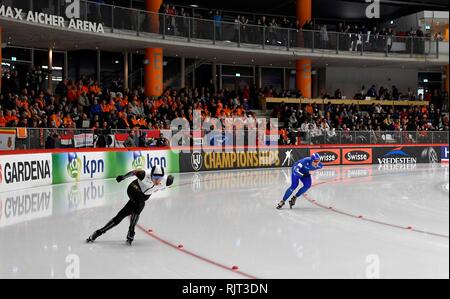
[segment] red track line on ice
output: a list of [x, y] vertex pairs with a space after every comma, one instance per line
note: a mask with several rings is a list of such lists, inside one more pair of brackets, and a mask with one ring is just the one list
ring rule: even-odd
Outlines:
[[205, 262], [221, 268], [227, 270], [245, 277], [251, 279], [256, 279], [258, 278], [254, 276], [237, 270], [233, 270], [232, 267], [229, 267], [222, 264], [201, 256], [188, 250], [187, 250], [183, 247], [184, 248], [179, 248], [179, 246], [170, 242], [159, 237], [153, 233], [148, 232], [145, 228], [138, 224], [137, 223], [137, 227], [149, 236], [159, 241], [164, 244], [173, 248], [181, 252], [191, 256]]
[[[424, 234], [445, 238], [449, 239], [449, 236], [447, 235], [416, 229], [410, 226], [403, 226], [377, 220], [364, 217], [360, 215], [356, 215], [343, 211], [338, 210], [333, 207], [323, 205], [319, 203], [308, 195], [304, 193], [304, 197], [311, 203], [324, 209], [333, 211], [339, 214], [351, 217], [356, 219], [374, 223], [387, 226], [406, 230]], [[342, 179], [337, 179], [335, 180], [327, 181], [314, 184], [314, 186], [330, 183], [336, 183], [337, 181], [342, 182]], [[352, 178], [348, 178], [347, 180], [352, 180]], [[354, 180], [359, 178], [353, 178]]]

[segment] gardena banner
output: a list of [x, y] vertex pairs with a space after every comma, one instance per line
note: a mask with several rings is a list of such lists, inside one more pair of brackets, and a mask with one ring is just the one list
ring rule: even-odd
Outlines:
[[52, 161], [51, 154], [28, 154], [24, 155], [0, 155], [0, 191], [6, 191], [48, 185], [52, 183]]

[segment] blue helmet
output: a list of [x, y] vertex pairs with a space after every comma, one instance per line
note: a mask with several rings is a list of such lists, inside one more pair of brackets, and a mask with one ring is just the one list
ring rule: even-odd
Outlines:
[[317, 153], [315, 153], [311, 155], [311, 159], [314, 161], [320, 161], [320, 155]]

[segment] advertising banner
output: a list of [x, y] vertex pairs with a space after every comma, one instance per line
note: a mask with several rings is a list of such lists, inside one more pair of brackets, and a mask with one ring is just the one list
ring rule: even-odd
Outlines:
[[341, 163], [341, 149], [337, 149], [335, 148], [333, 149], [311, 149], [310, 151], [310, 155], [317, 153], [319, 154], [321, 158], [321, 162], [325, 165], [340, 165]]
[[115, 163], [114, 156], [107, 152], [70, 152], [66, 153], [54, 153], [52, 158], [53, 162], [53, 182], [54, 184], [71, 182], [90, 179], [100, 179], [112, 177], [114, 173], [114, 168], [112, 167]]
[[53, 153], [53, 182], [54, 184], [96, 179], [114, 178], [120, 174], [124, 174], [134, 169], [150, 169], [154, 165], [160, 165], [164, 167], [167, 172], [179, 172], [179, 167], [178, 154], [171, 151], [163, 150], [155, 150], [151, 151], [102, 152], [89, 152]]
[[188, 153], [180, 153], [180, 172], [189, 172], [208, 171], [232, 169], [248, 169], [261, 168], [280, 167], [281, 165], [279, 157], [279, 149], [261, 150], [253, 149], [247, 149], [244, 151], [222, 152], [207, 152], [195, 151]]
[[373, 158], [372, 148], [343, 148], [342, 151], [342, 164], [345, 165], [351, 165], [372, 164], [373, 160], [372, 156]]
[[4, 191], [28, 188], [47, 185], [52, 183], [52, 161], [51, 154], [28, 154], [26, 155], [0, 155], [0, 190]]
[[110, 153], [115, 155], [114, 159], [114, 165], [115, 171], [113, 176], [126, 173], [132, 170], [141, 169], [150, 169], [154, 166], [157, 165], [161, 166], [165, 168], [166, 172], [171, 173], [175, 173], [179, 172], [179, 162], [178, 153], [170, 150], [146, 150], [142, 151], [136, 151], [122, 152]]
[[292, 167], [294, 163], [304, 158], [309, 156], [309, 150], [306, 148], [280, 148], [279, 151], [279, 158], [281, 163], [281, 167]]
[[405, 146], [401, 147], [373, 147], [373, 159], [374, 164], [389, 165], [405, 164], [430, 163], [437, 163], [441, 161], [441, 155], [437, 154], [441, 151], [441, 147], [423, 146]]
[[15, 140], [16, 134], [14, 130], [0, 130], [0, 150], [14, 150], [15, 148]]
[[450, 162], [449, 161], [449, 146], [442, 146], [441, 149], [441, 162], [446, 163]]

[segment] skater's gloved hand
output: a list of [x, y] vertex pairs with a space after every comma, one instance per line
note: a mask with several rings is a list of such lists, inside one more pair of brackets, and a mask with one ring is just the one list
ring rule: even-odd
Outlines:
[[297, 167], [295, 170], [295, 174], [301, 177], [305, 176], [304, 175], [304, 174], [300, 172], [300, 167]]
[[167, 177], [166, 186], [170, 186], [172, 185], [174, 181], [174, 177], [171, 175], [170, 175]]
[[116, 181], [119, 182], [123, 181], [125, 179], [123, 175], [119, 175], [118, 177], [117, 175]]

